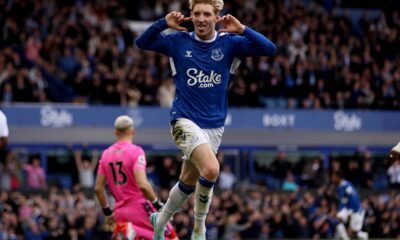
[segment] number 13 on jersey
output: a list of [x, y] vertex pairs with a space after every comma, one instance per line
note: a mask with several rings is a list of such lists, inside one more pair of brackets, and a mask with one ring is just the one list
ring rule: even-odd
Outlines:
[[123, 162], [121, 161], [117, 161], [114, 163], [115, 162], [110, 162], [109, 165], [111, 169], [113, 177], [114, 183], [116, 185], [124, 185], [127, 181], [127, 176], [125, 172], [123, 170]]

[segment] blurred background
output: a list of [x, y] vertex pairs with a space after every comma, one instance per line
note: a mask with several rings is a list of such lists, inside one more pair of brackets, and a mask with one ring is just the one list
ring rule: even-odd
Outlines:
[[[334, 189], [329, 183], [329, 173], [337, 168], [343, 170], [346, 178], [358, 188], [366, 213], [364, 228], [373, 239], [400, 238], [400, 163], [388, 160], [388, 152], [400, 139], [400, 1], [380, 0], [225, 0], [224, 14], [230, 13], [247, 25], [262, 33], [276, 43], [278, 50], [276, 56], [243, 59], [237, 73], [232, 77], [229, 89], [230, 106], [224, 136], [218, 158], [221, 164], [221, 171], [207, 223], [207, 239], [325, 239], [333, 237], [337, 210], [337, 200]], [[0, 175], [0, 239], [109, 239], [103, 216], [92, 192], [99, 154], [114, 141], [112, 129], [115, 117], [126, 113], [134, 118], [137, 132], [134, 142], [146, 149], [148, 176], [163, 202], [167, 199], [169, 190], [178, 180], [182, 159], [169, 134], [169, 109], [174, 98], [175, 89], [167, 57], [153, 52], [138, 50], [133, 41], [149, 24], [174, 10], [189, 14], [187, 0], [113, 0], [107, 1], [87, 0], [0, 0], [0, 91], [1, 111], [6, 115], [10, 132], [7, 145], [1, 148]], [[188, 240], [193, 226], [193, 202], [189, 202], [173, 219], [179, 238]], [[228, 232], [228, 225], [242, 226], [235, 232]]]

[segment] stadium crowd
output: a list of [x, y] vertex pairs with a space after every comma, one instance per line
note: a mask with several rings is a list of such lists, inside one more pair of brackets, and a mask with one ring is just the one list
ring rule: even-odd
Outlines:
[[[310, 239], [333, 238], [336, 223], [337, 201], [333, 189], [327, 185], [314, 192], [268, 192], [260, 187], [254, 189], [243, 186], [239, 189], [218, 191], [212, 201], [211, 212], [207, 218], [207, 239], [212, 240], [222, 239], [226, 240], [237, 239], [281, 239], [285, 238]], [[17, 191], [7, 192], [2, 190], [0, 194], [0, 239], [109, 239], [110, 233], [105, 225], [102, 213], [92, 195], [86, 195], [78, 188], [71, 191], [66, 189], [61, 191], [53, 186], [47, 193], [22, 194]], [[364, 227], [372, 238], [398, 238], [400, 234], [400, 195], [394, 192], [364, 197], [363, 205], [366, 210], [366, 215]], [[182, 239], [189, 239], [193, 225], [193, 200], [184, 205], [183, 210], [174, 217], [173, 222], [178, 235]], [[161, 199], [166, 200], [168, 189], [162, 189], [160, 193]]]
[[[154, 21], [172, 10], [180, 10], [188, 15], [186, 0], [134, 1], [135, 9], [129, 9], [120, 1], [64, 1], [0, 0], [0, 101], [3, 105], [18, 102], [66, 102], [130, 106], [152, 106], [171, 107], [175, 90], [167, 57], [135, 48], [134, 41], [138, 33], [131, 30], [127, 16], [139, 20]], [[274, 41], [280, 49], [274, 57], [258, 59], [244, 59], [230, 86], [229, 95], [231, 106], [248, 107], [322, 109], [334, 108], [395, 109], [400, 108], [400, 11], [395, 9], [371, 16], [366, 12], [356, 21], [345, 11], [328, 8], [311, 1], [306, 5], [301, 1], [259, 0], [248, 1], [232, 0], [226, 2], [224, 13], [232, 13], [246, 24], [263, 33]], [[278, 180], [272, 192], [269, 186], [258, 186], [256, 190], [246, 185], [235, 185], [235, 178], [226, 164], [220, 176], [224, 181], [219, 182], [207, 222], [207, 239], [241, 239], [331, 238], [335, 230], [337, 202], [334, 192], [322, 170], [320, 159], [316, 159], [297, 169], [278, 159], [269, 169], [258, 169]], [[82, 188], [91, 188], [95, 163], [75, 154], [76, 165], [83, 165], [76, 171], [80, 184], [70, 189], [59, 189], [46, 181], [46, 175], [37, 158], [25, 163], [12, 157], [0, 163], [0, 239], [109, 239], [109, 231], [105, 228], [103, 216], [92, 194], [87, 194]], [[400, 238], [400, 195], [388, 192], [375, 195], [363, 195], [363, 202], [366, 212], [364, 227], [372, 238]], [[373, 165], [366, 159], [359, 161], [347, 161], [346, 176], [358, 187], [373, 188]], [[193, 202], [189, 201], [173, 219], [179, 238], [188, 239], [193, 226]], [[156, 174], [160, 179], [160, 198], [165, 201], [172, 183], [177, 180], [177, 172], [172, 159], [167, 158], [162, 160], [162, 174]], [[398, 190], [400, 177], [390, 175], [390, 186]], [[35, 192], [18, 191], [23, 185]], [[309, 181], [323, 176], [326, 182]], [[149, 166], [149, 170], [156, 170], [158, 166]], [[336, 167], [343, 162], [333, 161]]]
[[[143, 20], [152, 21], [165, 15], [168, 11], [177, 10], [189, 15], [186, 1], [139, 1], [129, 8], [124, 2], [116, 0], [104, 2], [72, 1], [0, 1], [0, 67], [1, 103], [6, 104], [16, 102], [70, 102], [132, 106], [145, 105], [158, 105], [169, 108], [174, 97], [175, 86], [171, 77], [168, 58], [151, 52], [141, 51], [133, 44], [138, 33], [131, 30], [127, 17]], [[274, 57], [257, 59], [243, 59], [237, 74], [233, 77], [229, 92], [231, 106], [320, 109], [331, 108], [398, 109], [400, 105], [400, 17], [399, 10], [386, 11], [370, 16], [367, 11], [356, 20], [345, 11], [339, 11], [334, 8], [325, 8], [312, 0], [306, 4], [302, 1], [245, 1], [225, 1], [224, 13], [231, 13], [239, 18], [245, 24], [267, 35], [280, 48]]]
[[[371, 183], [383, 166], [387, 170], [388, 178], [392, 178], [389, 169], [399, 167], [400, 161], [388, 163], [384, 166], [378, 165], [369, 151], [351, 160], [333, 158], [327, 169], [318, 160], [308, 161], [311, 166], [299, 164], [304, 171], [300, 173], [286, 161], [285, 153], [279, 152], [271, 166], [263, 171], [281, 181], [279, 186], [261, 183], [249, 184], [238, 179], [232, 172], [231, 165], [222, 154], [217, 155], [221, 163], [221, 171], [211, 209], [207, 219], [207, 240], [218, 239], [281, 239], [286, 238], [315, 239], [332, 238], [335, 230], [337, 207], [338, 202], [335, 189], [329, 182], [329, 172], [338, 169], [344, 169], [346, 177], [360, 189], [369, 189], [362, 192], [362, 201], [367, 214], [363, 226], [369, 233], [371, 238], [400, 238], [400, 196], [398, 192], [399, 183], [392, 185], [388, 188], [376, 190]], [[97, 163], [98, 150], [91, 151], [69, 151], [70, 161], [77, 169], [72, 188], [63, 188], [46, 178], [35, 156], [27, 164], [11, 150], [5, 165], [0, 164], [1, 185], [0, 192], [0, 239], [108, 239], [111, 231], [105, 226], [103, 215], [93, 194], [93, 179], [95, 171], [91, 166]], [[162, 201], [166, 200], [170, 189], [178, 179], [179, 163], [170, 156], [150, 161], [147, 168], [149, 178], [158, 189], [159, 196]], [[193, 225], [193, 197], [174, 218], [173, 223], [180, 239], [189, 239]], [[373, 165], [374, 172], [369, 180], [365, 176], [372, 175], [355, 170], [353, 166], [358, 164], [358, 160]], [[400, 179], [400, 170], [397, 174], [393, 179]], [[305, 178], [306, 173], [313, 177]], [[306, 169], [314, 169], [313, 173]], [[81, 173], [87, 171], [89, 175]]]

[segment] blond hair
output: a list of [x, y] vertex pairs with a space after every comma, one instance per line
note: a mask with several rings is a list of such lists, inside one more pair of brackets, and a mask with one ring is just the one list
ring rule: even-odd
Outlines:
[[122, 115], [118, 117], [117, 117], [114, 123], [114, 126], [116, 130], [122, 132], [128, 129], [129, 128], [133, 128], [134, 126], [134, 122], [132, 118], [126, 115]]
[[209, 4], [213, 6], [217, 13], [218, 12], [222, 10], [224, 5], [224, 1], [222, 0], [189, 0], [189, 6], [190, 10], [194, 10], [193, 9], [196, 4]]

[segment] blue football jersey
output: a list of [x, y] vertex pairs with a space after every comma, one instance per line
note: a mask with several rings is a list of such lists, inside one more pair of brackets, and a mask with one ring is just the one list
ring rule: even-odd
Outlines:
[[186, 118], [191, 120], [197, 124], [200, 128], [217, 128], [223, 126], [227, 115], [228, 87], [230, 76], [240, 64], [240, 58], [251, 56], [262, 56], [273, 55], [276, 49], [275, 45], [268, 39], [261, 34], [247, 27], [242, 35], [216, 32], [214, 38], [209, 40], [202, 40], [197, 37], [194, 32], [187, 32], [179, 31], [167, 35], [160, 33], [168, 27], [165, 18], [163, 18], [154, 23], [141, 34], [136, 41], [137, 46], [142, 49], [153, 50], [164, 54], [170, 57], [170, 63], [174, 80], [176, 85], [176, 94], [171, 111], [171, 121], [180, 118]]
[[353, 210], [353, 212], [357, 212], [361, 210], [363, 208], [362, 207], [359, 196], [356, 190], [353, 185], [349, 182], [345, 180], [342, 180], [341, 184], [337, 187], [337, 191], [339, 199], [339, 210], [345, 208]]

